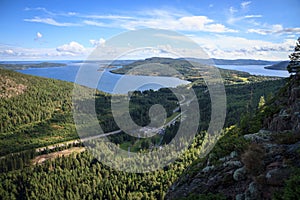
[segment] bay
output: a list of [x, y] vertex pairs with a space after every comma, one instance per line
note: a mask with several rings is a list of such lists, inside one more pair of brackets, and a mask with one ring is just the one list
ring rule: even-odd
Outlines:
[[[153, 90], [157, 90], [161, 88], [165, 88], [174, 87], [190, 83], [189, 81], [182, 80], [178, 78], [172, 77], [146, 76], [129, 75], [125, 75], [115, 74], [110, 72], [111, 68], [103, 68], [103, 71], [99, 70], [99, 64], [88, 63], [88, 64], [75, 63], [71, 63], [66, 66], [62, 67], [36, 68], [30, 68], [16, 71], [26, 74], [55, 79], [66, 81], [79, 83], [82, 85], [92, 88], [96, 88], [104, 92], [115, 94], [126, 94], [130, 91], [138, 90], [142, 91], [151, 89]], [[85, 79], [83, 80], [77, 81], [78, 76], [78, 72], [82, 72], [84, 68], [89, 70], [84, 70], [84, 74], [80, 74], [80, 79]], [[96, 83], [93, 81], [97, 79], [101, 79]]]
[[279, 70], [275, 70], [265, 69], [264, 67], [269, 65], [214, 65], [217, 67], [224, 69], [236, 70], [241, 71], [247, 72], [251, 74], [252, 75], [270, 76], [285, 77], [289, 77], [289, 75], [288, 71]]
[[[16, 71], [26, 74], [72, 82], [78, 83], [77, 79], [79, 70], [84, 68], [89, 70], [84, 70], [84, 77], [81, 73], [81, 79], [83, 76], [84, 80], [79, 83], [85, 86], [98, 89], [104, 92], [115, 94], [126, 94], [130, 91], [138, 90], [142, 91], [151, 89], [153, 90], [157, 90], [164, 87], [175, 87], [179, 85], [188, 84], [188, 81], [183, 80], [173, 77], [144, 76], [132, 75], [124, 75], [111, 73], [112, 68], [103, 68], [103, 71], [99, 70], [99, 63], [87, 63], [83, 64], [80, 62], [68, 62], [66, 66], [60, 67], [38, 68], [30, 68]], [[253, 75], [271, 76], [284, 77], [288, 77], [289, 73], [286, 71], [265, 69], [265, 65], [216, 65], [216, 67], [247, 72]], [[100, 78], [99, 82], [95, 83], [96, 82], [92, 81]]]

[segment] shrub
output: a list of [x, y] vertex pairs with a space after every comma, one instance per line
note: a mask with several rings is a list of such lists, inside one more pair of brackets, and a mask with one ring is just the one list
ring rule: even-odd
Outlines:
[[256, 143], [251, 143], [248, 148], [242, 155], [242, 162], [243, 162], [248, 173], [254, 176], [257, 176], [263, 169], [263, 159], [265, 155], [265, 151], [261, 144], [260, 145]]

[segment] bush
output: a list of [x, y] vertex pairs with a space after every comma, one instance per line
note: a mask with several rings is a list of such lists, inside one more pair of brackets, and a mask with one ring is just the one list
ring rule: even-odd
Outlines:
[[282, 191], [279, 191], [274, 194], [273, 199], [278, 200], [291, 200], [300, 199], [300, 169], [296, 169], [294, 172], [294, 174], [286, 181], [285, 186]]
[[254, 176], [257, 176], [263, 169], [263, 159], [265, 155], [265, 151], [261, 144], [260, 145], [256, 143], [251, 143], [248, 148], [242, 155], [242, 162], [243, 162], [248, 173]]

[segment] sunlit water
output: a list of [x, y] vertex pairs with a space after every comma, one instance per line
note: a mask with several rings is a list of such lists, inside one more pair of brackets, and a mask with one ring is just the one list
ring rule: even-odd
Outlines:
[[[85, 71], [84, 77], [86, 77], [85, 81], [82, 84], [88, 87], [96, 88], [107, 93], [126, 94], [128, 91], [139, 90], [141, 91], [151, 89], [156, 90], [163, 87], [176, 87], [176, 86], [189, 83], [190, 82], [173, 77], [143, 76], [129, 75], [125, 75], [115, 74], [110, 72], [111, 69], [104, 69], [103, 71], [99, 71], [99, 65], [91, 63], [84, 67], [89, 67], [90, 70]], [[16, 70], [22, 73], [27, 74], [49, 78], [52, 78], [71, 82], [75, 82], [78, 71], [80, 67], [80, 63], [68, 63], [68, 65], [63, 67], [35, 68], [30, 68], [23, 70]], [[264, 69], [265, 65], [216, 65], [217, 67], [225, 69], [237, 70], [247, 72], [253, 75], [273, 76], [284, 77], [288, 77], [289, 73], [286, 71]], [[96, 77], [94, 76], [101, 77], [101, 82], [100, 80], [96, 86], [90, 77]], [[118, 82], [122, 79], [123, 82]], [[120, 87], [115, 87], [116, 86], [122, 86]]]

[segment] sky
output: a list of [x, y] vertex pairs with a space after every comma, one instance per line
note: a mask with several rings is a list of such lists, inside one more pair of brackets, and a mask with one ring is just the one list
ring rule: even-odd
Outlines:
[[85, 60], [96, 47], [101, 48], [113, 37], [124, 32], [146, 28], [163, 29], [174, 31], [191, 39], [196, 43], [212, 58], [234, 59], [288, 60], [288, 55], [293, 51], [296, 40], [300, 35], [300, 23], [298, 19], [300, 12], [300, 0], [223, 0], [177, 0], [167, 1], [163, 0], [141, 1], [133, 0], [127, 1], [71, 0], [25, 0], [0, 0], [0, 23], [2, 27], [0, 34], [0, 61], [13, 60]]

